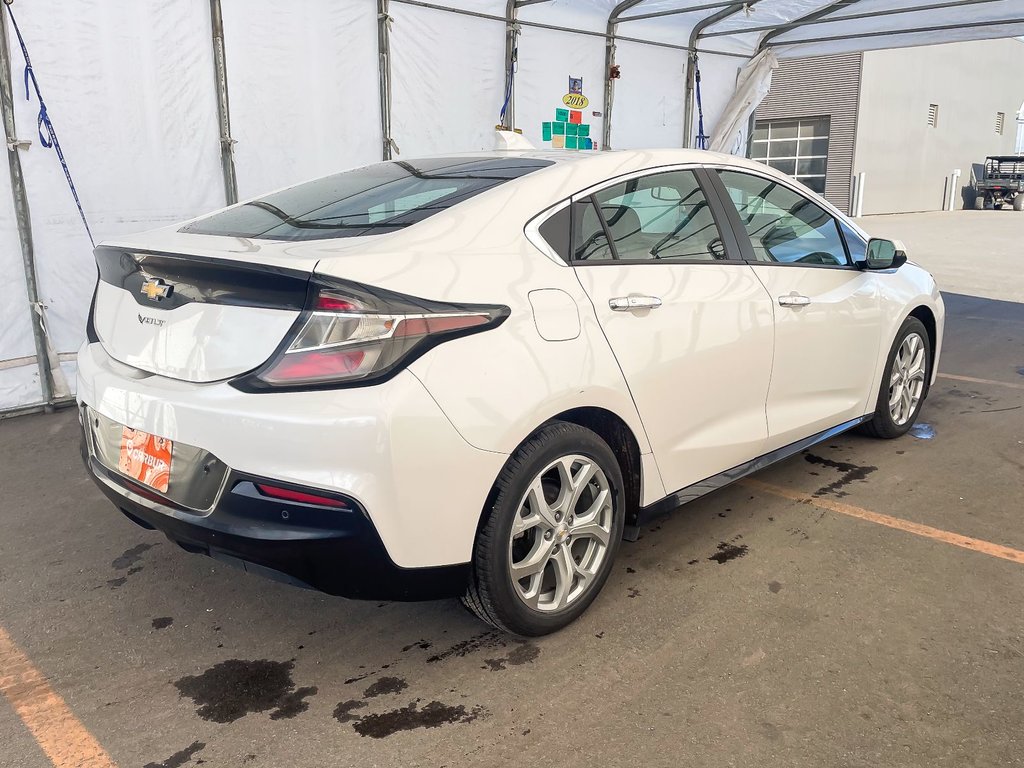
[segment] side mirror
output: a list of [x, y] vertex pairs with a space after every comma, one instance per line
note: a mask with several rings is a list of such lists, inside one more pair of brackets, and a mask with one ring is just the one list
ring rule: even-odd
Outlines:
[[863, 268], [875, 270], [897, 269], [908, 261], [903, 242], [895, 241], [879, 238], [872, 238], [867, 245], [865, 261], [858, 264]]

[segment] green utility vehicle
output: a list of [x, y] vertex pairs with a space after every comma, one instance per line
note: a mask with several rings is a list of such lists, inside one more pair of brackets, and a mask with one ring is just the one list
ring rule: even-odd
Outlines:
[[974, 208], [980, 210], [990, 207], [1000, 209], [1005, 205], [1012, 205], [1015, 211], [1024, 211], [1024, 155], [1012, 155], [1008, 156], [991, 156], [986, 159], [982, 176], [974, 180]]

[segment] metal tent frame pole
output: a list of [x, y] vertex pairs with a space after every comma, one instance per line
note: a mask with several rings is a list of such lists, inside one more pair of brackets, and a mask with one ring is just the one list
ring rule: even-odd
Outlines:
[[963, 22], [955, 24], [927, 26], [894, 30], [884, 30], [792, 40], [783, 40], [775, 43], [775, 47], [805, 45], [826, 42], [831, 42], [913, 34], [1008, 25], [1024, 24], [1024, 16], [1015, 18], [997, 19], [973, 22]]
[[758, 53], [764, 50], [772, 39], [793, 29], [813, 24], [818, 23], [834, 13], [857, 3], [861, 0], [835, 0], [825, 6], [784, 24], [772, 26], [760, 40], [756, 49]]
[[392, 136], [391, 108], [392, 104], [390, 33], [390, 27], [392, 20], [389, 11], [389, 0], [377, 0], [379, 100], [382, 147], [382, 160], [392, 160], [392, 151], [396, 146]]
[[690, 53], [688, 63], [684, 101], [684, 124], [683, 147], [692, 147], [692, 140], [696, 62], [697, 56], [697, 46], [700, 38], [705, 30], [755, 5], [762, 0], [747, 0], [747, 2], [734, 3], [697, 23], [691, 32], [689, 44]]
[[[780, 25], [766, 25], [755, 27], [750, 27], [740, 30], [731, 30], [711, 32], [703, 36], [707, 38], [729, 36], [765, 31], [782, 34], [795, 28], [811, 25], [830, 24], [863, 19], [908, 14], [932, 10], [937, 10], [996, 2], [1002, 2], [1002, 0], [945, 0], [947, 1], [905, 8], [875, 10], [877, 11], [848, 14], [838, 17], [826, 18], [822, 16], [812, 19], [805, 17]], [[853, 3], [840, 3], [835, 11]]]
[[227, 72], [221, 0], [210, 0], [211, 25], [215, 72], [222, 172], [227, 205], [238, 203], [238, 191], [236, 171], [234, 161], [234, 141], [231, 135]]
[[505, 64], [505, 85], [508, 96], [508, 104], [502, 125], [512, 131], [515, 127], [515, 104], [516, 100], [514, 70], [517, 55], [518, 39], [520, 29], [516, 21], [518, 4], [515, 0], [508, 0], [505, 13], [506, 25], [504, 66]]
[[41, 311], [42, 306], [39, 295], [30, 210], [24, 175], [20, 160], [19, 147], [23, 145], [16, 137], [7, 16], [0, 11], [0, 104], [6, 136], [13, 202], [23, 260], [23, 264], [36, 358], [44, 407], [47, 411], [52, 410], [54, 389], [49, 368], [47, 346]]
[[602, 150], [611, 149], [611, 140], [612, 118], [614, 95], [614, 79], [611, 74], [615, 64], [616, 42], [616, 36], [620, 15], [643, 2], [645, 0], [623, 0], [614, 7], [607, 20], [606, 33], [604, 104], [604, 114], [602, 138]]

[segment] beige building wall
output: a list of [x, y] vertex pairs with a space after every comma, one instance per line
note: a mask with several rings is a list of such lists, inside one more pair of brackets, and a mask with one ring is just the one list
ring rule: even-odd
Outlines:
[[[866, 52], [863, 59], [853, 172], [865, 174], [863, 214], [941, 210], [947, 177], [958, 167], [962, 172], [961, 186], [969, 184], [972, 164], [982, 163], [987, 155], [1013, 154], [1017, 130], [1016, 116], [1024, 97], [1024, 78], [1020, 75], [1024, 59], [1024, 43], [1016, 38]], [[929, 126], [929, 107], [937, 104], [936, 126]], [[1006, 115], [1001, 136], [996, 125], [998, 112]], [[963, 207], [960, 189], [955, 191], [955, 207]]]

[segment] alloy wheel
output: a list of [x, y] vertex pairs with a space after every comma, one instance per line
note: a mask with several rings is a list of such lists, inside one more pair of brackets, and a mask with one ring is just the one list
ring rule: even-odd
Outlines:
[[580, 455], [567, 455], [554, 460], [533, 479], [519, 504], [510, 533], [509, 546], [509, 575], [517, 595], [528, 607], [541, 612], [559, 611], [573, 604], [589, 591], [600, 571], [609, 550], [613, 520], [613, 493], [605, 473], [593, 459]]
[[920, 402], [924, 390], [926, 373], [926, 351], [925, 342], [918, 333], [910, 333], [904, 339], [893, 362], [889, 386], [889, 410], [893, 423], [897, 426], [903, 426], [912, 418]]

